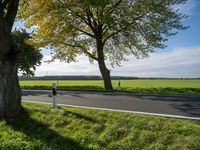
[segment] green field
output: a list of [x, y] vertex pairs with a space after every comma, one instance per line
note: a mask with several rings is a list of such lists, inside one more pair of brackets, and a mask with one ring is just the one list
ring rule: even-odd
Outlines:
[[200, 150], [200, 121], [193, 121], [160, 117], [147, 116], [143, 115], [138, 115], [127, 113], [115, 112], [68, 107], [60, 107], [56, 110], [50, 105], [31, 103], [25, 102], [23, 105], [27, 113], [14, 120], [7, 121], [0, 120], [0, 149], [5, 150], [67, 150], [65, 149], [73, 150]]
[[[121, 91], [124, 92], [142, 93], [163, 94], [179, 94], [196, 95], [200, 95], [200, 80], [122, 80], [121, 83]], [[58, 85], [58, 89], [63, 90], [75, 90], [94, 91], [104, 91], [103, 85], [103, 81], [99, 80], [88, 80], [86, 81], [82, 80], [70, 81], [72, 80], [66, 81], [56, 81], [53, 80], [49, 81], [38, 81], [32, 80], [34, 81], [20, 81], [20, 84], [22, 88], [29, 89], [51, 89], [52, 82], [56, 82]], [[112, 80], [115, 91], [117, 88], [118, 80]]]
[[[164, 88], [168, 87], [173, 88], [200, 88], [200, 80], [121, 80], [121, 84], [122, 88], [128, 88], [126, 87], [135, 88]], [[103, 88], [103, 81], [99, 80], [86, 80], [88, 81], [80, 80], [75, 80], [71, 81], [63, 80], [56, 81], [58, 80], [44, 81], [36, 81], [32, 80], [34, 81], [20, 81], [20, 85], [25, 86], [51, 86], [53, 82], [59, 83], [58, 84], [58, 86], [97, 86]], [[117, 88], [117, 83], [118, 83], [117, 79], [112, 81], [114, 88]]]

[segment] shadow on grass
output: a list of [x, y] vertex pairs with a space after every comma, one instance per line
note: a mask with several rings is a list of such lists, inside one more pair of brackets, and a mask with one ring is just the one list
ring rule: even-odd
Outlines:
[[[106, 90], [102, 87], [98, 86], [58, 86], [57, 89], [60, 90], [76, 91], [104, 91]], [[27, 89], [42, 90], [50, 90], [53, 88], [50, 86], [21, 86], [22, 89]]]
[[27, 112], [26, 111], [23, 115], [18, 118], [14, 120], [7, 120], [7, 125], [11, 126], [14, 130], [21, 132], [27, 135], [30, 140], [38, 140], [42, 142], [42, 143], [46, 145], [46, 148], [54, 150], [86, 150], [86, 148], [82, 147], [79, 143], [67, 137], [64, 137], [48, 127], [49, 126], [31, 118]]
[[78, 91], [104, 91], [106, 90], [102, 87], [98, 86], [59, 86], [58, 89], [61, 90], [70, 90], [68, 91], [72, 90], [73, 92], [73, 90]]
[[92, 123], [97, 123], [99, 122], [91, 117], [86, 116], [75, 112], [69, 111], [65, 109], [61, 108], [63, 107], [58, 107], [58, 108], [63, 110], [64, 112], [64, 114], [62, 115], [67, 116], [69, 114], [73, 115], [74, 116], [79, 119], [82, 119], [88, 121]]

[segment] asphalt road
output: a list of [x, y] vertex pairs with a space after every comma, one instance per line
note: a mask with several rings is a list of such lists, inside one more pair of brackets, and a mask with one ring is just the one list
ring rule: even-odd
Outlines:
[[[59, 91], [57, 97], [58, 103], [61, 104], [81, 106], [92, 107], [104, 108], [111, 109], [117, 109], [121, 110], [134, 111], [152, 113], [175, 115], [190, 117], [195, 117], [200, 118], [200, 96], [182, 96], [160, 95], [140, 95], [130, 94], [126, 94], [100, 93], [88, 92], [68, 91]], [[26, 100], [44, 102], [52, 102], [51, 91], [45, 90], [23, 90], [22, 93], [23, 97], [21, 99]]]

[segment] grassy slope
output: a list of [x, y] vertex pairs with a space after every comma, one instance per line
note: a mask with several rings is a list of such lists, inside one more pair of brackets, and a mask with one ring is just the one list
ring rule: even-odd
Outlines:
[[[200, 95], [200, 80], [122, 80], [121, 83], [121, 88], [123, 92], [147, 93], [168, 94], [181, 94], [196, 95]], [[91, 81], [58, 81], [59, 89], [66, 90], [76, 90], [99, 91], [103, 91], [103, 82], [99, 80], [100, 81], [93, 81], [89, 80]], [[22, 88], [36, 89], [51, 89], [51, 86], [52, 82], [58, 82], [56, 81], [20, 81], [20, 84]], [[114, 89], [117, 89], [117, 85], [118, 81], [116, 80], [111, 81], [113, 82]]]
[[16, 150], [19, 149], [42, 149], [46, 150], [65, 149], [73, 149], [77, 150], [82, 149], [94, 149], [119, 150], [117, 149], [127, 150], [132, 149], [137, 150], [146, 149], [150, 150], [163, 149], [178, 150], [176, 149], [195, 150], [200, 150], [200, 122], [165, 118], [161, 117], [157, 117], [137, 115], [126, 113], [113, 112], [66, 107], [62, 107], [57, 110], [53, 110], [49, 105], [30, 103], [23, 103], [29, 115], [20, 118], [16, 120], [5, 123], [5, 121], [0, 121], [0, 149]]

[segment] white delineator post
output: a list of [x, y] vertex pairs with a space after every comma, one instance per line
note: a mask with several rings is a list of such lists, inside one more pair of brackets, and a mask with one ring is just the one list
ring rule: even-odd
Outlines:
[[121, 90], [120, 85], [120, 78], [118, 81], [118, 91], [120, 91]]
[[57, 93], [56, 88], [56, 83], [52, 83], [52, 90], [53, 104], [53, 108], [57, 108], [57, 104], [56, 97]]

